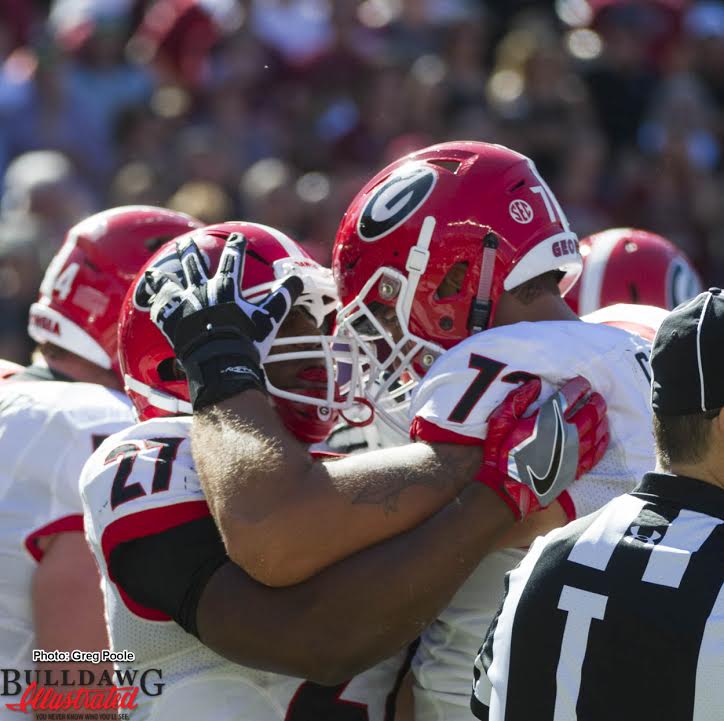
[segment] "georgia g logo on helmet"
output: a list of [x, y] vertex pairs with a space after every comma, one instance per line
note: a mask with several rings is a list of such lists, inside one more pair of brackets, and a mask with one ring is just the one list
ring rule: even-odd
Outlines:
[[[165, 254], [150, 265], [147, 269], [154, 268], [166, 273], [176, 275], [179, 282], [183, 282], [183, 274], [178, 257], [173, 249], [169, 249], [168, 254]], [[147, 312], [150, 311], [151, 302], [150, 301], [152, 294], [145, 280], [145, 274], [141, 274], [137, 281], [136, 287], [133, 294], [133, 302], [135, 307], [139, 310]]]
[[357, 229], [359, 237], [365, 242], [373, 242], [387, 235], [407, 220], [428, 198], [437, 180], [437, 174], [432, 168], [413, 163], [402, 167], [388, 178], [375, 191], [366, 204], [359, 218]]
[[701, 282], [695, 271], [691, 267], [683, 258], [676, 258], [672, 262], [668, 269], [667, 286], [667, 308], [672, 309], [684, 302], [698, 295], [703, 290]]
[[[173, 245], [152, 263], [149, 266], [146, 270], [153, 268], [175, 276], [180, 283], [184, 284], [184, 276], [181, 264], [176, 253], [175, 245]], [[137, 309], [149, 313], [151, 304], [150, 300], [152, 293], [145, 282], [145, 273], [138, 278], [133, 295], [133, 301], [134, 305]], [[201, 254], [208, 268], [209, 266], [209, 255], [202, 249], [200, 249]]]

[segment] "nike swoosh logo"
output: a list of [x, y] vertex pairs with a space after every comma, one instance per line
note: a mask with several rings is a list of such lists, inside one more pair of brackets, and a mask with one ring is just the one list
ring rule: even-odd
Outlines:
[[538, 495], [542, 495], [548, 492], [555, 481], [560, 471], [563, 454], [563, 448], [564, 434], [563, 421], [559, 403], [555, 400], [553, 404], [555, 416], [555, 438], [554, 447], [548, 470], [543, 476], [538, 476], [536, 472], [528, 465], [526, 467], [532, 482], [532, 486], [534, 490]]

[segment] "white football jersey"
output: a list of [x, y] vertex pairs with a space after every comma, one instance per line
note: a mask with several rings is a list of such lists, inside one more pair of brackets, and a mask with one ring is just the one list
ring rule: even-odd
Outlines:
[[[640, 337], [615, 327], [574, 321], [521, 323], [495, 328], [468, 338], [439, 357], [419, 385], [412, 402], [411, 415], [418, 437], [432, 441], [460, 442], [460, 436], [485, 439], [488, 415], [528, 373], [542, 379], [541, 399], [545, 399], [566, 380], [583, 374], [607, 401], [611, 437], [608, 450], [597, 466], [573, 484], [559, 499], [570, 519], [591, 513], [615, 497], [631, 490], [646, 472], [654, 469], [655, 459], [651, 425], [649, 343]], [[518, 564], [526, 552], [521, 549], [506, 549], [487, 556], [434, 623], [422, 634], [421, 643], [413, 661], [416, 721], [470, 721], [469, 707], [471, 665], [480, 643], [502, 600], [504, 575]]]
[[133, 419], [130, 403], [124, 395], [95, 384], [11, 379], [0, 384], [0, 554], [0, 668], [33, 669], [31, 652], [35, 645], [31, 600], [31, 580], [43, 553], [37, 540], [61, 532], [82, 530], [82, 508], [78, 483], [84, 463], [104, 438], [131, 424]]
[[404, 659], [403, 653], [352, 679], [339, 693], [320, 694], [320, 687], [297, 678], [252, 669], [228, 662], [159, 611], [142, 607], [127, 597], [109, 577], [108, 560], [115, 545], [210, 515], [192, 458], [190, 442], [191, 417], [150, 420], [136, 425], [106, 440], [85, 466], [81, 482], [87, 537], [101, 568], [102, 582], [112, 649], [118, 651], [126, 650], [135, 653], [135, 662], [115, 665], [122, 669], [161, 669], [164, 692], [154, 697], [139, 694], [137, 710], [129, 714], [132, 721], [190, 721], [202, 718], [217, 721], [305, 721], [309, 718], [347, 721], [387, 721], [387, 699], [396, 687]]
[[614, 305], [603, 307], [581, 318], [586, 322], [603, 324], [621, 328], [642, 337], [647, 340], [652, 342], [659, 327], [664, 318], [668, 315], [669, 311], [655, 306], [628, 304], [614, 304]]

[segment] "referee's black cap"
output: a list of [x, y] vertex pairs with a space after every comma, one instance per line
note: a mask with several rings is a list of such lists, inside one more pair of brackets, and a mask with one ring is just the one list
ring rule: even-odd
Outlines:
[[651, 357], [651, 365], [653, 373], [652, 390], [652, 407], [655, 414], [665, 416], [674, 416], [704, 413], [724, 407], [724, 370], [722, 366], [724, 359], [724, 292], [718, 288], [712, 288], [676, 308], [663, 320], [654, 340]]

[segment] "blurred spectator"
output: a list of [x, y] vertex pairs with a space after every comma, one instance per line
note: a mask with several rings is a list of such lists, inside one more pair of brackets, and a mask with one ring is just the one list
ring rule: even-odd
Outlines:
[[685, 17], [685, 30], [690, 41], [689, 48], [691, 55], [691, 68], [705, 84], [717, 104], [720, 115], [724, 104], [724, 74], [722, 70], [724, 66], [724, 2], [709, 2], [695, 3]]
[[29, 222], [39, 229], [35, 248], [43, 262], [47, 262], [60, 245], [67, 229], [93, 211], [92, 197], [77, 175], [68, 159], [56, 151], [34, 151], [22, 155], [13, 160], [5, 172], [4, 186], [0, 203], [0, 223], [10, 222], [16, 225]]
[[[419, 56], [439, 51], [441, 39], [437, 27], [432, 21], [430, 14], [430, 8], [435, 4], [420, 0], [402, 0], [397, 3], [390, 3], [386, 11], [389, 15], [384, 19], [388, 25], [386, 31], [388, 44], [390, 48], [390, 59], [400, 65], [406, 65]], [[383, 12], [381, 7], [382, 3], [376, 3], [379, 13]]]
[[555, 185], [563, 170], [572, 140], [585, 126], [593, 136], [596, 128], [590, 109], [590, 100], [584, 84], [574, 71], [571, 58], [560, 43], [557, 32], [549, 17], [538, 12], [528, 12], [517, 21], [509, 33], [501, 39], [497, 49], [497, 62], [489, 83], [488, 97], [500, 114], [509, 120], [508, 128], [504, 130], [506, 143], [533, 157], [542, 175]]
[[194, 217], [208, 224], [220, 223], [235, 217], [233, 202], [224, 190], [217, 184], [206, 181], [189, 181], [180, 187], [165, 205], [169, 208], [190, 214], [196, 213]]
[[165, 191], [163, 179], [156, 175], [152, 167], [141, 161], [129, 163], [121, 167], [115, 175], [111, 183], [108, 194], [108, 207], [123, 205], [145, 204], [163, 206], [162, 200]]
[[561, 201], [575, 231], [585, 235], [609, 226], [643, 226], [671, 237], [694, 258], [708, 283], [721, 285], [724, 272], [724, 144], [724, 0], [276, 0], [0, 0], [0, 173], [4, 174], [0, 219], [0, 353], [23, 361], [27, 282], [34, 290], [38, 273], [69, 225], [84, 215], [111, 205], [134, 203], [168, 204], [212, 222], [236, 217], [279, 226], [304, 243], [317, 260], [328, 262], [336, 226], [349, 200], [374, 171], [399, 155], [438, 141], [465, 138], [504, 143], [530, 155]]
[[129, 44], [129, 52], [138, 63], [152, 63], [163, 82], [177, 82], [188, 87], [197, 87], [209, 80], [211, 51], [225, 36], [234, 32], [243, 23], [245, 15], [242, 5], [236, 0], [159, 0], [150, 6], [139, 27]]
[[332, 2], [325, 0], [251, 0], [251, 23], [253, 31], [257, 37], [280, 54], [290, 64], [302, 63], [322, 51], [332, 42], [333, 34], [331, 23]]
[[97, 179], [108, 169], [109, 158], [98, 152], [97, 132], [81, 105], [75, 102], [70, 88], [71, 84], [65, 59], [51, 43], [45, 42], [34, 51], [16, 50], [4, 63], [0, 72], [0, 168], [4, 169], [6, 164], [15, 156], [28, 151], [44, 148], [54, 148], [66, 154], [82, 172]]
[[0, 58], [5, 59], [11, 51], [24, 46], [28, 43], [32, 24], [35, 19], [36, 11], [27, 0], [0, 0]]
[[42, 278], [42, 265], [38, 255], [39, 244], [42, 240], [42, 230], [39, 224], [31, 218], [19, 216], [11, 219], [5, 217], [0, 224], [0, 358], [7, 359], [22, 363], [28, 362], [33, 345], [26, 333], [29, 306], [35, 301], [36, 292]]
[[265, 223], [286, 232], [295, 237], [294, 230], [299, 222], [301, 209], [299, 197], [295, 192], [296, 171], [280, 158], [266, 158], [255, 163], [242, 176], [240, 190], [244, 217], [249, 221]]
[[593, 128], [584, 127], [573, 133], [563, 151], [557, 190], [559, 200], [565, 206], [568, 220], [581, 238], [603, 228], [610, 227], [612, 223], [610, 216], [602, 200], [602, 186], [607, 155], [607, 145], [604, 137]]
[[637, 132], [656, 86], [657, 80], [648, 52], [647, 44], [643, 40], [647, 32], [647, 8], [632, 3], [620, 3], [609, 8], [599, 22], [599, 32], [603, 40], [603, 51], [596, 63], [584, 76], [589, 87], [600, 125], [605, 131], [611, 144], [615, 148], [635, 143]]

